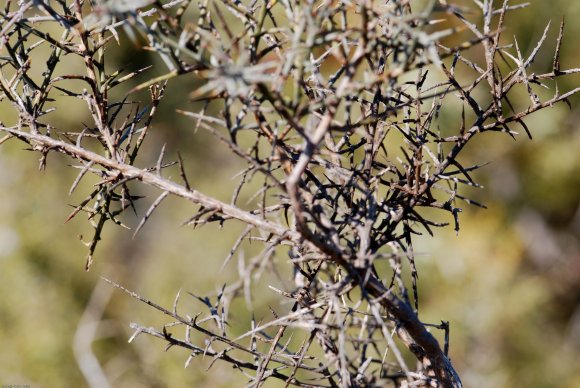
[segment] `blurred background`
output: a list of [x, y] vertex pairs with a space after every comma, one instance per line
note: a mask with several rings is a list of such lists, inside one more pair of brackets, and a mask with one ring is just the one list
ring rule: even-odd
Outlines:
[[[80, 369], [100, 365], [103, 374], [92, 371], [99, 386], [138, 387], [212, 387], [243, 386], [243, 376], [226, 365], [218, 365], [206, 372], [210, 360], [195, 360], [184, 370], [187, 352], [175, 348], [164, 353], [164, 342], [143, 335], [128, 345], [131, 322], [159, 328], [168, 321], [158, 312], [105, 283], [100, 276], [107, 277], [170, 309], [179, 289], [201, 295], [212, 295], [237, 274], [237, 258], [221, 272], [222, 263], [243, 227], [234, 223], [221, 230], [212, 225], [197, 229], [178, 226], [196, 210], [186, 201], [167, 199], [138, 236], [132, 238], [133, 231], [108, 224], [90, 272], [84, 272], [86, 248], [81, 241], [91, 241], [92, 229], [83, 215], [64, 223], [72, 208], [89, 193], [90, 180], [69, 198], [68, 192], [76, 174], [65, 157], [49, 154], [47, 171], [38, 171], [38, 154], [25, 151], [23, 144], [12, 140], [0, 146], [0, 366], [0, 384], [29, 384], [33, 387], [88, 386]], [[451, 321], [451, 357], [466, 387], [580, 387], [580, 98], [571, 99], [573, 110], [562, 104], [528, 117], [534, 140], [519, 135], [516, 142], [500, 134], [486, 134], [475, 140], [466, 158], [491, 163], [477, 174], [485, 188], [472, 194], [489, 208], [464, 207], [458, 236], [451, 227], [440, 231], [433, 239], [425, 235], [416, 241], [421, 301], [420, 318], [425, 322]], [[175, 115], [175, 109], [195, 110], [188, 96], [198, 85], [193, 78], [184, 77], [169, 83], [167, 94], [146, 145], [152, 151], [141, 163], [154, 163], [161, 145], [183, 154], [192, 186], [228, 202], [236, 181], [232, 179], [242, 165], [205, 133], [194, 132], [192, 123]], [[516, 35], [523, 54], [531, 52], [548, 21], [552, 21], [547, 47], [553, 49], [561, 16], [568, 20], [562, 51], [562, 68], [579, 67], [580, 2], [573, 0], [532, 1], [529, 8], [510, 14], [508, 36]], [[67, 99], [52, 117], [61, 127], [77, 128], [87, 118], [86, 106]], [[135, 68], [154, 59], [127, 42], [123, 50], [111, 51], [110, 62]], [[194, 298], [183, 298], [179, 310], [192, 316], [204, 309]], [[135, 194], [148, 196], [140, 210], [142, 214], [159, 193], [137, 185]], [[549, 70], [552, 58], [548, 49], [535, 65], [538, 72]], [[560, 80], [559, 89], [568, 91], [580, 84], [578, 75]], [[279, 303], [275, 294], [263, 293], [256, 302], [262, 307]], [[6, 106], [0, 106], [0, 121], [9, 121], [11, 114]], [[140, 218], [128, 216], [124, 221], [135, 228]], [[245, 246], [246, 260], [258, 248]]]

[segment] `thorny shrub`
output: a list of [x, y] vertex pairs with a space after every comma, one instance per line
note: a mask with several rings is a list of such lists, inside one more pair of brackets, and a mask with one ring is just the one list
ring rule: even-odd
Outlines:
[[[39, 153], [42, 168], [50, 151], [67, 155], [80, 171], [71, 192], [91, 173], [100, 178], [90, 195], [79, 203], [69, 218], [86, 211], [94, 230], [85, 267], [89, 269], [105, 223], [122, 224], [118, 217], [140, 198], [130, 192], [135, 182], [155, 187], [161, 192], [136, 227], [136, 234], [168, 194], [186, 199], [199, 207], [186, 224], [199, 226], [238, 220], [246, 225], [226, 262], [245, 240], [261, 241], [265, 248], [240, 271], [240, 281], [226, 286], [216, 298], [201, 298], [210, 314], [193, 318], [162, 307], [126, 289], [130, 294], [173, 318], [161, 331], [134, 324], [135, 334], [145, 333], [192, 352], [188, 364], [197, 354], [234, 365], [256, 388], [269, 379], [280, 379], [290, 385], [309, 387], [410, 385], [458, 387], [462, 383], [443, 349], [418, 316], [419, 300], [413, 246], [414, 236], [448, 225], [444, 218], [458, 230], [462, 203], [480, 206], [458, 190], [465, 185], [478, 187], [471, 174], [479, 165], [463, 165], [458, 157], [472, 139], [484, 132], [501, 132], [497, 136], [514, 137], [520, 129], [531, 136], [523, 118], [565, 100], [579, 90], [559, 92], [554, 79], [580, 71], [560, 69], [560, 51], [564, 26], [561, 22], [550, 71], [536, 75], [530, 68], [547, 39], [548, 27], [531, 53], [523, 57], [516, 42], [506, 41], [502, 35], [508, 14], [524, 6], [504, 1], [478, 0], [455, 6], [444, 1], [374, 0], [333, 1], [253, 0], [7, 1], [0, 15], [0, 98], [19, 114], [15, 123], [2, 122], [3, 142], [16, 137]], [[230, 202], [226, 203], [196, 190], [189, 185], [182, 159], [166, 163], [163, 148], [154, 167], [140, 163], [142, 145], [155, 126], [154, 117], [173, 79], [190, 73], [202, 81], [191, 97], [204, 106], [198, 111], [178, 111], [194, 120], [191, 124], [212, 134], [223, 144], [225, 153], [237, 155], [246, 165]], [[271, 289], [294, 302], [287, 312], [262, 321], [241, 337], [233, 338], [228, 325], [229, 306], [248, 297], [249, 285], [261, 268], [272, 266], [275, 258], [289, 261], [294, 271], [285, 275], [294, 285], [286, 290]], [[109, 66], [107, 51], [122, 35], [158, 55], [165, 72], [133, 87], [120, 100], [110, 97], [148, 70], [148, 65], [130, 74]], [[93, 123], [58, 129], [51, 120], [55, 100], [72, 97], [85, 102]], [[81, 58], [85, 70], [77, 74], [55, 75], [58, 67]], [[129, 97], [146, 88], [152, 98], [145, 109]], [[244, 205], [238, 203], [240, 192], [257, 188], [256, 200]], [[523, 91], [530, 99], [522, 110], [511, 100]], [[180, 179], [168, 180], [161, 173], [171, 169]], [[405, 351], [415, 355], [416, 365], [408, 365]], [[443, 120], [442, 115], [456, 114], [457, 120]], [[448, 333], [448, 324], [431, 325]], [[180, 326], [186, 330], [182, 339], [175, 333]], [[549, 97], [538, 89], [554, 90]], [[198, 343], [192, 333], [206, 337]], [[280, 259], [280, 246], [288, 252]], [[37, 53], [48, 47], [48, 56]]]

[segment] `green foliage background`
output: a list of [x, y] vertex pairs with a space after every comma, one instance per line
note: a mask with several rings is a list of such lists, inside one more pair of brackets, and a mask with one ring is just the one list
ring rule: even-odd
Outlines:
[[[423, 322], [451, 321], [451, 358], [467, 387], [580, 387], [580, 126], [580, 100], [574, 99], [572, 112], [564, 104], [531, 116], [527, 121], [534, 134], [533, 142], [520, 135], [516, 143], [499, 134], [481, 136], [466, 158], [492, 163], [478, 173], [486, 188], [474, 194], [490, 209], [464, 208], [459, 236], [450, 227], [435, 236], [417, 239], [421, 304], [420, 315]], [[0, 147], [0, 356], [0, 384], [29, 384], [33, 387], [86, 386], [74, 357], [73, 344], [78, 323], [102, 274], [170, 308], [179, 289], [200, 294], [215, 292], [226, 281], [236, 277], [236, 259], [223, 271], [219, 270], [242, 225], [234, 225], [219, 230], [213, 226], [194, 230], [179, 226], [193, 210], [190, 204], [176, 199], [167, 200], [134, 240], [131, 231], [108, 225], [91, 272], [84, 272], [85, 249], [78, 235], [90, 236], [92, 230], [82, 216], [63, 224], [73, 205], [82, 199], [82, 190], [69, 198], [67, 193], [76, 173], [61, 156], [50, 154], [47, 172], [37, 172], [37, 154], [23, 151], [23, 145], [12, 140]], [[194, 360], [187, 369], [183, 368], [187, 353], [173, 349], [164, 354], [162, 341], [141, 336], [128, 345], [130, 321], [158, 327], [167, 321], [150, 308], [107, 286], [110, 297], [104, 296], [105, 309], [93, 348], [114, 387], [243, 386], [243, 376], [220, 363], [206, 372], [210, 360]], [[167, 96], [148, 143], [151, 161], [163, 143], [184, 155], [193, 187], [228, 201], [237, 167], [235, 159], [203, 132], [193, 133], [191, 123], [175, 117], [175, 108], [192, 109], [187, 96], [198, 84], [187, 77], [170, 82]], [[577, 67], [580, 63], [578, 47], [580, 3], [570, 0], [534, 1], [528, 9], [511, 14], [511, 27], [524, 53], [531, 51], [548, 20], [552, 19], [551, 37], [554, 42], [561, 15], [567, 19], [562, 68]], [[86, 107], [65, 101], [56, 116], [65, 125], [77, 125], [87, 117]], [[130, 41], [115, 56], [115, 62], [132, 66], [150, 60], [147, 55], [130, 49]], [[180, 310], [194, 316], [204, 306], [184, 297]], [[258, 299], [256, 309], [276, 304], [275, 294], [263, 291]], [[546, 70], [551, 64], [551, 54], [547, 49], [535, 67]], [[571, 76], [558, 86], [566, 91], [578, 85], [579, 77]], [[8, 108], [0, 105], [0, 122], [10, 119]], [[155, 199], [155, 192], [141, 187], [139, 193]], [[244, 321], [245, 313], [240, 311], [232, 325]], [[126, 218], [126, 223], [134, 228], [140, 219]], [[246, 258], [250, 257], [253, 247], [246, 247]]]

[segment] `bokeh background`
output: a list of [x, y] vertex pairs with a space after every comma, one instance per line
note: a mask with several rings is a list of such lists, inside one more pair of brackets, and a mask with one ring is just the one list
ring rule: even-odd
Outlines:
[[[80, 240], [90, 240], [92, 230], [83, 215], [64, 224], [69, 212], [89, 191], [90, 180], [71, 197], [68, 192], [77, 172], [66, 165], [71, 161], [51, 153], [46, 171], [38, 171], [38, 154], [25, 151], [24, 145], [12, 140], [0, 146], [0, 384], [28, 384], [32, 387], [87, 387], [79, 366], [98, 362], [104, 372], [101, 386], [130, 387], [210, 387], [243, 386], [243, 377], [226, 365], [218, 365], [206, 372], [209, 360], [195, 360], [184, 370], [187, 353], [176, 348], [164, 353], [164, 342], [143, 335], [128, 345], [131, 321], [158, 328], [168, 321], [159, 313], [105, 283], [100, 276], [109, 278], [169, 308], [179, 290], [210, 296], [237, 273], [236, 259], [222, 271], [221, 266], [242, 225], [193, 229], [179, 226], [195, 209], [187, 202], [168, 198], [138, 236], [132, 238], [132, 231], [111, 225], [107, 227], [90, 272], [83, 271], [86, 248]], [[485, 188], [472, 194], [487, 205], [487, 210], [466, 207], [461, 215], [462, 228], [458, 235], [450, 228], [441, 231], [433, 238], [426, 236], [417, 240], [422, 321], [429, 322], [451, 321], [451, 357], [466, 387], [580, 387], [580, 98], [572, 98], [572, 111], [564, 103], [527, 118], [535, 140], [520, 136], [516, 142], [501, 134], [486, 134], [476, 139], [467, 158], [491, 163], [477, 174]], [[194, 109], [187, 96], [198, 85], [193, 78], [184, 77], [171, 82], [148, 144], [151, 162], [157, 159], [156, 151], [165, 143], [173, 156], [178, 149], [184, 157], [193, 187], [228, 201], [240, 163], [203, 132], [194, 132], [192, 123], [175, 115], [175, 109]], [[580, 2], [573, 0], [532, 1], [529, 8], [511, 14], [507, 34], [515, 35], [524, 54], [531, 51], [548, 21], [552, 20], [548, 47], [553, 48], [561, 16], [568, 20], [562, 52], [562, 68], [579, 66]], [[67, 100], [53, 117], [62, 126], [76, 129], [87, 116], [86, 107]], [[128, 44], [121, 50], [112, 50], [111, 62], [136, 68], [154, 59]], [[183, 298], [179, 310], [192, 316], [204, 308], [192, 298]], [[535, 65], [539, 72], [551, 67], [551, 53], [547, 49]], [[569, 90], [580, 84], [578, 75], [560, 80], [559, 90]], [[276, 296], [265, 293], [258, 299], [259, 307], [278, 303]], [[7, 105], [0, 105], [0, 122], [12, 119]], [[137, 193], [154, 200], [156, 192], [140, 186]], [[125, 223], [135, 228], [140, 218], [127, 216]], [[256, 248], [245, 247], [246, 260]]]

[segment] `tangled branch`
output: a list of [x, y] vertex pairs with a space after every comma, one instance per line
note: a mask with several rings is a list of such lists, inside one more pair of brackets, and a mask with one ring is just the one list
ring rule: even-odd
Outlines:
[[[452, 224], [457, 232], [462, 203], [483, 206], [460, 193], [463, 186], [479, 187], [472, 173], [482, 165], [464, 165], [458, 156], [477, 134], [498, 131], [514, 138], [518, 127], [532, 137], [524, 119], [533, 113], [565, 100], [580, 89], [561, 93], [553, 80], [580, 70], [559, 68], [564, 22], [560, 26], [551, 70], [538, 75], [530, 68], [547, 40], [548, 27], [530, 55], [524, 58], [516, 42], [507, 45], [502, 36], [508, 14], [522, 7], [508, 2], [474, 1], [473, 13], [442, 1], [432, 1], [422, 9], [406, 0], [335, 2], [195, 0], [150, 1], [34, 1], [7, 2], [0, 20], [0, 100], [8, 101], [18, 117], [14, 123], [1, 122], [2, 143], [15, 137], [40, 153], [42, 168], [50, 151], [68, 155], [80, 171], [71, 188], [71, 194], [89, 173], [101, 178], [92, 191], [69, 215], [68, 220], [85, 211], [94, 228], [85, 267], [89, 269], [103, 229], [109, 221], [122, 226], [119, 216], [141, 198], [130, 193], [132, 181], [158, 188], [162, 192], [146, 212], [135, 234], [168, 195], [180, 197], [199, 207], [186, 224], [196, 226], [238, 220], [247, 225], [226, 261], [249, 239], [263, 241], [264, 251], [241, 270], [239, 281], [224, 288], [214, 301], [193, 295], [209, 309], [208, 317], [178, 315], [177, 298], [172, 312], [113, 283], [176, 321], [159, 330], [134, 324], [135, 334], [145, 333], [192, 352], [186, 364], [199, 354], [234, 365], [256, 388], [272, 377], [302, 387], [410, 385], [458, 387], [462, 384], [446, 353], [418, 316], [419, 298], [413, 243], [415, 236]], [[188, 181], [181, 157], [168, 164], [163, 147], [155, 166], [142, 166], [139, 157], [159, 106], [175, 78], [190, 73], [204, 82], [190, 96], [204, 105], [200, 111], [178, 110], [220, 141], [227, 153], [236, 154], [245, 165], [230, 204], [193, 189]], [[280, 245], [287, 249], [295, 288], [271, 291], [294, 302], [290, 311], [258, 326], [236, 339], [227, 330], [227, 306], [248, 293], [250, 281], [278, 254]], [[107, 49], [124, 34], [158, 55], [166, 71], [130, 88], [136, 76], [148, 73], [150, 65], [130, 73], [108, 68]], [[64, 96], [84, 101], [93, 122], [81, 128], [56, 128], [51, 124], [52, 102]], [[58, 65], [72, 57], [82, 59], [84, 73], [55, 76]], [[525, 109], [517, 109], [511, 97], [522, 87], [530, 99]], [[147, 88], [151, 93], [147, 109], [127, 97]], [[418, 360], [417, 368], [408, 367], [395, 335]], [[162, 177], [163, 169], [178, 169], [181, 183]], [[245, 207], [237, 203], [240, 194], [250, 192], [255, 200]], [[306, 333], [301, 343], [281, 340], [290, 333]], [[51, 48], [46, 61], [35, 57], [39, 46]], [[185, 337], [179, 340], [168, 328], [185, 327]], [[462, 112], [454, 123], [444, 119], [455, 108]], [[205, 345], [195, 345], [192, 331], [205, 337]], [[125, 98], [114, 100], [112, 90], [127, 90]], [[70, 79], [85, 86], [82, 91], [68, 87]], [[556, 90], [548, 99], [539, 89]], [[434, 326], [447, 331], [447, 323]]]

